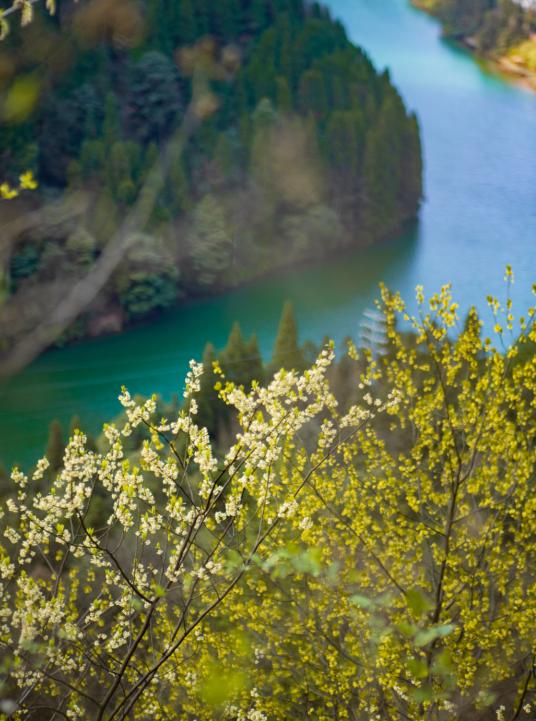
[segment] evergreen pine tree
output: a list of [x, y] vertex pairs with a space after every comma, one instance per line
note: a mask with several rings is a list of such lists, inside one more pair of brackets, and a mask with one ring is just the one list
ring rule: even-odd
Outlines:
[[162, 52], [149, 51], [139, 59], [132, 69], [128, 98], [129, 116], [129, 126], [134, 135], [142, 142], [149, 142], [153, 140], [159, 143], [168, 134], [176, 122], [182, 102], [177, 69], [171, 59]]
[[71, 419], [69, 429], [69, 438], [72, 438], [77, 430], [80, 431], [82, 430], [80, 417], [78, 415], [74, 415]]
[[132, 179], [130, 160], [127, 146], [125, 142], [115, 142], [109, 149], [109, 161], [107, 166], [109, 187], [111, 193], [119, 202], [128, 203], [133, 201], [136, 193], [136, 189]]
[[287, 78], [279, 75], [276, 80], [276, 104], [277, 110], [283, 113], [289, 113], [293, 110], [292, 96], [289, 84]]
[[251, 379], [248, 367], [248, 351], [239, 323], [235, 322], [232, 327], [225, 349], [221, 352], [220, 357], [221, 366], [227, 379], [239, 386], [249, 387]]
[[365, 201], [363, 212], [364, 225], [372, 240], [382, 236], [396, 228], [403, 218], [400, 205], [402, 139], [404, 128], [403, 107], [401, 116], [398, 98], [391, 96], [385, 99], [381, 107], [378, 120], [368, 131], [363, 164], [363, 193]]
[[292, 304], [287, 301], [284, 306], [279, 326], [278, 332], [274, 346], [270, 368], [272, 375], [281, 369], [301, 371], [304, 369], [305, 365], [303, 354], [298, 344], [298, 332], [293, 310]]
[[327, 114], [329, 107], [324, 74], [320, 71], [311, 69], [305, 72], [300, 79], [298, 95], [300, 109], [305, 115], [312, 111], [317, 118], [323, 117]]
[[422, 151], [421, 147], [419, 125], [416, 117], [413, 113], [406, 122], [401, 162], [402, 163], [401, 172], [400, 202], [404, 212], [407, 217], [412, 217], [417, 214], [423, 194], [422, 179]]
[[51, 471], [56, 472], [63, 466], [63, 457], [65, 450], [65, 445], [62, 427], [58, 420], [54, 420], [50, 423], [48, 440], [45, 454], [49, 462]]

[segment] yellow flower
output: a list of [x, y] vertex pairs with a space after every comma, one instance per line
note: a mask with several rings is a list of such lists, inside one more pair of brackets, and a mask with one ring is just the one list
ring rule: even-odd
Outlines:
[[0, 186], [0, 198], [7, 200], [13, 199], [18, 196], [18, 191], [10, 186], [8, 183], [2, 183]]
[[31, 171], [28, 171], [20, 175], [20, 189], [31, 190], [37, 189], [38, 185]]

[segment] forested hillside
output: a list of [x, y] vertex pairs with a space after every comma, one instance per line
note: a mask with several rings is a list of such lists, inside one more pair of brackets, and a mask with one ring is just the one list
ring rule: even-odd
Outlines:
[[414, 4], [436, 15], [441, 21], [447, 36], [465, 40], [481, 54], [501, 58], [505, 68], [521, 73], [536, 74], [536, 5], [529, 1], [501, 0], [414, 0]]
[[[21, 34], [14, 28], [2, 47], [3, 124], [0, 139], [1, 180], [14, 182], [22, 171], [33, 170], [40, 186], [34, 195], [2, 205], [3, 219], [27, 212], [29, 202], [39, 206], [72, 191], [86, 191], [84, 210], [75, 221], [55, 218], [33, 227], [25, 223], [11, 251], [8, 266], [8, 289], [12, 296], [55, 278], [83, 274], [99, 257], [124, 217], [140, 201], [140, 192], [160, 154], [165, 160], [165, 182], [145, 227], [135, 226], [136, 240], [101, 292], [63, 338], [121, 328], [123, 324], [175, 303], [178, 298], [236, 285], [274, 268], [384, 238], [417, 214], [422, 194], [419, 129], [415, 116], [408, 113], [387, 72], [379, 75], [363, 51], [350, 44], [343, 27], [321, 5], [295, 0], [223, 0], [217, 3], [186, 0], [151, 0], [140, 6], [125, 0], [112, 4], [95, 0], [84, 4], [62, 3], [55, 19], [42, 14]], [[198, 124], [179, 153], [168, 154], [168, 146], [187, 125], [193, 109]]]

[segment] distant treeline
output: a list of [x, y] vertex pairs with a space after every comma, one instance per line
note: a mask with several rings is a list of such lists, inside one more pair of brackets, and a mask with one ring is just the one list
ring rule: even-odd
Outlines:
[[536, 30], [536, 5], [531, 9], [528, 2], [509, 0], [414, 0], [414, 4], [427, 10], [437, 16], [441, 20], [446, 35], [461, 39], [471, 37], [479, 52], [502, 55], [531, 36]]
[[139, 318], [176, 302], [179, 297], [235, 285], [279, 266], [319, 257], [343, 247], [362, 245], [387, 236], [417, 214], [422, 194], [420, 137], [416, 116], [408, 113], [387, 72], [378, 74], [364, 52], [350, 43], [344, 29], [321, 5], [297, 0], [151, 0], [136, 6], [125, 0], [111, 4], [97, 0], [84, 5], [62, 3], [57, 18], [40, 17], [20, 36], [13, 31], [4, 53], [17, 51], [16, 74], [11, 80], [11, 91], [24, 82], [33, 87], [37, 51], [30, 51], [31, 43], [49, 47], [46, 74], [39, 79], [37, 108], [21, 122], [7, 123], [0, 134], [0, 164], [8, 179], [31, 168], [40, 182], [39, 198], [46, 202], [66, 189], [92, 189], [94, 198], [81, 225], [63, 224], [24, 232], [12, 253], [9, 269], [11, 292], [55, 275], [79, 272], [96, 260], [138, 194], [150, 168], [184, 119], [199, 74], [190, 67], [201, 59], [208, 88], [204, 121], [171, 169], [150, 221], [106, 289], [70, 333], [84, 335], [92, 325], [98, 333], [98, 320], [116, 312], [124, 321]]

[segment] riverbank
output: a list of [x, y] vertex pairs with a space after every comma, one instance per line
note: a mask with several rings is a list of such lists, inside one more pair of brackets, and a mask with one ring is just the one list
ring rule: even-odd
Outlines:
[[[491, 58], [490, 60], [500, 72], [506, 75], [523, 86], [536, 92], [536, 70], [531, 70], [516, 58], [520, 57], [515, 54], [515, 48], [511, 55], [497, 58]], [[533, 36], [529, 41], [533, 47], [532, 51], [536, 57], [536, 36]]]
[[[507, 54], [485, 53], [479, 50], [476, 38], [470, 35], [451, 35], [444, 33], [445, 37], [471, 53], [479, 64], [483, 65], [486, 69], [499, 74], [517, 85], [536, 92], [536, 34], [532, 34], [525, 40], [511, 47]], [[426, 13], [441, 22], [436, 12], [434, 3], [429, 0], [410, 0], [411, 4], [417, 9]]]

